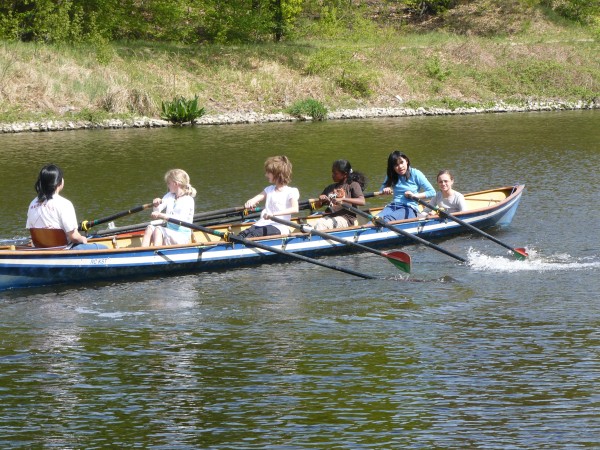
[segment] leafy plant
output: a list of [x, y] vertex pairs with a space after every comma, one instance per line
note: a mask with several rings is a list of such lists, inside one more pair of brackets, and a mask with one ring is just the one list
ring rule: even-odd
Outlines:
[[372, 87], [373, 79], [373, 75], [366, 73], [362, 73], [355, 70], [343, 70], [341, 74], [335, 79], [336, 84], [343, 90], [354, 97], [359, 98], [369, 98], [373, 93]]
[[302, 100], [296, 102], [286, 110], [291, 115], [296, 117], [301, 118], [305, 116], [311, 116], [315, 120], [321, 121], [326, 119], [327, 113], [327, 108], [320, 102], [311, 98]]
[[426, 70], [429, 77], [433, 79], [437, 80], [441, 82], [445, 81], [451, 74], [451, 70], [443, 68], [440, 59], [436, 54], [426, 62]]
[[205, 114], [205, 107], [199, 108], [198, 105], [198, 97], [197, 95], [192, 99], [188, 100], [183, 97], [177, 97], [172, 100], [174, 101], [161, 102], [161, 117], [163, 120], [167, 120], [175, 124], [180, 125], [187, 122], [194, 124], [197, 119]]

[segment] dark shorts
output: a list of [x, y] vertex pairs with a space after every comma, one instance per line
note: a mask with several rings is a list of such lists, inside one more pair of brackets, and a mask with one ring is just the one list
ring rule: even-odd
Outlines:
[[253, 226], [243, 231], [238, 234], [239, 237], [244, 238], [262, 237], [272, 235], [278, 235], [282, 232], [276, 227], [272, 225], [268, 225], [266, 226]]

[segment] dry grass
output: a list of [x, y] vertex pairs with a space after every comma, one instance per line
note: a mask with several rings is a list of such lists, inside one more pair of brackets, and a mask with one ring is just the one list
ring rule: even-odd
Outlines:
[[[118, 117], [127, 116], [158, 116], [161, 102], [180, 96], [191, 98], [196, 95], [209, 114], [233, 112], [272, 112], [284, 110], [296, 101], [312, 98], [318, 99], [331, 110], [343, 108], [399, 106], [398, 96], [404, 102], [428, 104], [445, 101], [487, 104], [492, 101], [525, 96], [542, 100], [575, 100], [600, 97], [600, 67], [598, 44], [585, 29], [566, 29], [544, 19], [539, 13], [528, 15], [509, 2], [515, 10], [508, 16], [502, 17], [506, 10], [485, 13], [475, 5], [467, 5], [445, 17], [448, 26], [456, 30], [475, 28], [496, 33], [503, 23], [511, 30], [528, 30], [524, 33], [489, 37], [439, 32], [416, 34], [386, 30], [379, 35], [369, 34], [368, 38], [329, 40], [308, 39], [302, 42], [233, 47], [205, 46], [186, 47], [178, 45], [134, 43], [126, 46], [115, 44], [99, 53], [95, 48], [65, 48], [19, 43], [4, 43], [0, 48], [0, 122], [25, 120], [40, 117], [71, 117], [81, 113]], [[370, 82], [369, 95], [351, 95], [339, 81], [342, 76]]]

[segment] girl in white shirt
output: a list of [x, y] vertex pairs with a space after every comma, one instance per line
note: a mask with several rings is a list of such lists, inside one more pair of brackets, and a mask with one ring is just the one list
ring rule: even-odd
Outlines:
[[[191, 186], [189, 175], [184, 171], [180, 169], [171, 169], [165, 175], [165, 179], [169, 192], [161, 198], [154, 198], [153, 203], [154, 208], [150, 216], [154, 219], [163, 219], [174, 218], [184, 222], [193, 223], [194, 207], [195, 209], [194, 198], [196, 195], [196, 189]], [[191, 229], [182, 226], [167, 222], [166, 226], [158, 226], [150, 225], [146, 228], [142, 243], [142, 247], [166, 245], [176, 245], [187, 244], [191, 242]]]
[[270, 220], [273, 215], [289, 221], [292, 214], [299, 212], [299, 189], [288, 186], [291, 180], [292, 170], [292, 162], [285, 156], [275, 156], [267, 159], [264, 164], [265, 176], [271, 185], [267, 187], [260, 193], [248, 200], [245, 204], [245, 208], [252, 208], [265, 199], [265, 207], [261, 214], [261, 218], [251, 227], [239, 233], [240, 237], [245, 238], [284, 234], [289, 234], [289, 227]]
[[78, 246], [78, 250], [91, 248], [96, 249], [101, 247], [95, 244], [87, 244], [87, 238], [79, 233], [75, 210], [72, 202], [60, 195], [65, 183], [62, 170], [56, 164], [46, 164], [40, 171], [35, 186], [37, 197], [32, 200], [28, 209], [26, 228], [33, 229], [39, 233], [45, 230], [63, 230], [70, 246]]

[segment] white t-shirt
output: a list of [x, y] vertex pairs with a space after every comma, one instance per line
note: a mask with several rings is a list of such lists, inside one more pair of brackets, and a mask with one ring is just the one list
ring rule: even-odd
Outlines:
[[[272, 215], [280, 211], [290, 208], [294, 199], [298, 201], [300, 195], [298, 189], [288, 186], [283, 187], [280, 191], [277, 191], [275, 185], [271, 185], [264, 189], [266, 196], [265, 206], [263, 214], [267, 214]], [[271, 220], [261, 219], [254, 224], [256, 226], [262, 226], [273, 225], [281, 231], [281, 234], [289, 234], [289, 227]], [[277, 216], [288, 221], [291, 219], [291, 215]]]
[[37, 197], [31, 202], [28, 209], [26, 227], [27, 229], [34, 228], [44, 228], [61, 229], [67, 233], [77, 229], [78, 225], [74, 208], [72, 202], [63, 197], [58, 194], [54, 194], [52, 199], [40, 203]]
[[[444, 198], [442, 192], [438, 191], [433, 199], [429, 203], [443, 209], [448, 213], [452, 214], [458, 212], [466, 210], [466, 202], [464, 198], [463, 194], [456, 191], [448, 198]], [[424, 212], [419, 215], [423, 216], [432, 211], [428, 208], [424, 208]]]
[[[169, 192], [164, 196], [160, 205], [156, 208], [154, 208], [155, 211], [162, 212], [168, 216], [184, 222], [192, 223], [194, 214], [195, 205], [194, 198], [188, 195], [181, 196], [180, 198], [176, 198], [175, 194]], [[187, 234], [191, 234], [191, 229], [168, 222], [166, 228]]]

